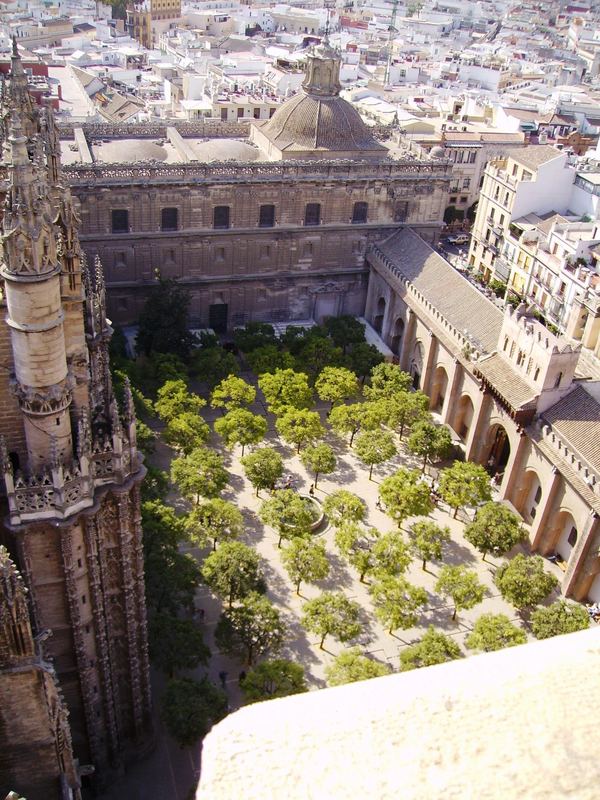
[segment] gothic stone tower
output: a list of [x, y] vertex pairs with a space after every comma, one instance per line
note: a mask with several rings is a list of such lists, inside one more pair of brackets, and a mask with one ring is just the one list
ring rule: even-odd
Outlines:
[[108, 343], [112, 332], [105, 315], [105, 291], [101, 264], [87, 269], [79, 244], [76, 217], [68, 188], [62, 181], [57, 138], [51, 109], [36, 109], [26, 91], [22, 67], [15, 48], [11, 81], [2, 98], [3, 159], [7, 175], [5, 207], [1, 233], [2, 318], [0, 324], [0, 423], [6, 515], [2, 539], [14, 555], [27, 587], [34, 632], [51, 631], [48, 647], [70, 714], [74, 752], [82, 763], [91, 763], [100, 775], [120, 766], [130, 751], [146, 743], [151, 716], [139, 490], [144, 470], [136, 445], [135, 418], [130, 390], [126, 389], [122, 410], [117, 407], [108, 370]]
[[69, 797], [80, 800], [78, 766], [73, 756], [67, 713], [52, 665], [43, 659], [39, 644], [33, 640], [25, 587], [21, 577], [4, 547], [0, 546], [0, 740], [0, 796], [4, 797], [5, 791], [13, 786], [26, 793], [28, 800], [46, 800], [50, 798]]

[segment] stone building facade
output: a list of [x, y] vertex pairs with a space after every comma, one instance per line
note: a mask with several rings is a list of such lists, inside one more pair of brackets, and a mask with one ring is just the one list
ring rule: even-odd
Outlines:
[[[142, 747], [148, 740], [150, 705], [139, 486], [145, 471], [136, 446], [135, 417], [130, 391], [126, 391], [123, 408], [117, 406], [108, 369], [108, 344], [112, 331], [106, 317], [104, 279], [99, 261], [89, 270], [78, 241], [78, 220], [61, 168], [57, 133], [51, 111], [36, 108], [27, 93], [24, 71], [15, 50], [10, 85], [2, 107], [5, 178], [5, 207], [1, 230], [2, 321], [0, 327], [1, 468], [4, 486], [0, 539], [14, 557], [27, 588], [33, 631], [51, 633], [46, 649], [69, 710], [74, 753], [83, 764], [91, 764], [100, 776], [120, 767], [132, 750]], [[19, 693], [7, 694], [6, 717], [21, 715]], [[41, 758], [34, 739], [17, 743], [28, 751], [30, 764]], [[0, 687], [10, 680], [0, 665]], [[28, 783], [15, 787], [27, 795]]]
[[65, 129], [62, 144], [68, 178], [82, 219], [81, 242], [90, 259], [100, 254], [106, 274], [110, 318], [120, 325], [135, 322], [159, 267], [163, 276], [177, 278], [192, 292], [191, 314], [197, 326], [223, 331], [252, 320], [297, 320], [362, 311], [366, 294], [366, 247], [401, 226], [410, 225], [430, 242], [438, 238], [450, 180], [449, 165], [397, 152], [375, 140], [354, 108], [339, 96], [339, 57], [325, 42], [307, 57], [307, 73], [301, 92], [284, 103], [270, 120], [242, 126], [211, 124], [168, 126], [88, 126]]
[[557, 553], [564, 571], [563, 591], [574, 598], [600, 600], [600, 384], [580, 372], [580, 346], [554, 336], [523, 306], [500, 310], [409, 229], [390, 236], [385, 242], [373, 246], [367, 254], [370, 276], [365, 315], [394, 352], [400, 366], [412, 374], [414, 385], [430, 396], [430, 410], [452, 430], [467, 459], [485, 465], [496, 478], [502, 497], [516, 508], [528, 528], [532, 549], [543, 554]]
[[[55, 796], [65, 800], [80, 800], [79, 769], [73, 755], [67, 710], [58, 685], [54, 668], [41, 654], [41, 643], [35, 641], [32, 633], [26, 590], [22, 578], [4, 547], [0, 546], [0, 735], [2, 743], [0, 750], [0, 796], [4, 797], [10, 787], [27, 787], [27, 800], [46, 800]], [[31, 759], [31, 753], [35, 752], [35, 766]]]

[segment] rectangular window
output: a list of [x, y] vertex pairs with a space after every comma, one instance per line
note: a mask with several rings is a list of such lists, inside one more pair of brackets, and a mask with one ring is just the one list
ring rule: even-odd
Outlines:
[[307, 203], [305, 210], [305, 226], [313, 226], [320, 225], [321, 219], [321, 207], [320, 203]]
[[122, 209], [113, 209], [111, 212], [111, 225], [112, 233], [122, 233], [129, 232], [129, 227], [128, 210]]
[[221, 108], [221, 121], [227, 121], [228, 117], [228, 109], [226, 108]]
[[178, 209], [173, 207], [169, 207], [161, 209], [161, 231], [176, 231], [178, 228]]
[[272, 118], [277, 110], [276, 107], [272, 107], [269, 111], [269, 118]]
[[257, 107], [253, 109], [253, 116], [256, 120], [260, 119], [260, 109], [261, 108]]
[[275, 206], [271, 204], [267, 204], [265, 205], [261, 205], [259, 211], [259, 227], [273, 227], [275, 223]]
[[359, 224], [367, 222], [368, 209], [368, 204], [362, 201], [354, 203], [353, 209], [352, 222], [354, 224]]
[[216, 229], [228, 229], [230, 226], [230, 206], [216, 206], [213, 210], [213, 227]]
[[244, 117], [244, 109], [242, 108], [238, 108], [237, 111], [237, 118], [240, 119]]
[[463, 181], [463, 188], [466, 189], [470, 187], [470, 178], [464, 178]]

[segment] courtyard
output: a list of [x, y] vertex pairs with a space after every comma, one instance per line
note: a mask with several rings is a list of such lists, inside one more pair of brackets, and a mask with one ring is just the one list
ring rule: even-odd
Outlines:
[[[257, 661], [277, 657], [302, 666], [309, 691], [327, 687], [327, 671], [340, 653], [357, 646], [362, 654], [394, 671], [399, 671], [401, 653], [422, 638], [431, 626], [457, 644], [463, 657], [475, 653], [464, 644], [477, 619], [484, 614], [502, 614], [533, 639], [523, 616], [502, 597], [492, 578], [500, 565], [518, 552], [528, 553], [527, 540], [503, 556], [483, 555], [464, 538], [465, 525], [474, 519], [475, 508], [452, 509], [438, 498], [428, 518], [451, 532], [440, 560], [429, 561], [423, 570], [420, 558], [413, 558], [403, 576], [409, 583], [424, 590], [427, 598], [414, 626], [390, 632], [377, 617], [369, 589], [374, 577], [367, 575], [361, 582], [359, 573], [340, 552], [335, 540], [336, 529], [327, 516], [311, 537], [325, 546], [329, 570], [326, 579], [302, 582], [298, 593], [283, 564], [282, 554], [289, 541], [278, 547], [279, 533], [260, 519], [261, 506], [271, 495], [267, 489], [258, 493], [245, 474], [240, 444], [228, 449], [213, 427], [225, 412], [208, 404], [199, 412], [211, 430], [204, 446], [220, 454], [227, 472], [227, 483], [219, 497], [234, 504], [243, 516], [243, 532], [237, 539], [259, 555], [268, 598], [280, 613], [286, 630], [283, 645], [277, 653], [263, 653]], [[365, 501], [366, 515], [363, 524], [376, 530], [381, 535], [399, 530], [398, 525], [382, 507], [379, 493], [382, 482], [402, 468], [421, 471], [422, 460], [407, 450], [406, 441], [394, 433], [397, 454], [372, 469], [360, 460], [348, 437], [334, 433], [328, 421], [329, 404], [318, 400], [310, 408], [318, 413], [326, 434], [321, 440], [331, 446], [337, 462], [332, 473], [320, 475], [316, 489], [314, 474], [308, 471], [302, 460], [302, 451], [283, 440], [276, 427], [276, 416], [270, 412], [255, 375], [243, 363], [239, 377], [256, 388], [256, 398], [247, 410], [267, 420], [266, 434], [256, 447], [271, 447], [283, 458], [283, 485], [304, 496], [313, 495], [321, 505], [340, 488]], [[132, 799], [145, 797], [150, 786], [157, 800], [191, 797], [201, 769], [201, 742], [189, 747], [177, 747], [160, 719], [161, 699], [167, 681], [156, 669], [153, 675], [158, 746], [149, 760], [134, 766], [102, 799], [112, 800], [125, 790]], [[226, 604], [202, 582], [194, 594], [194, 608], [183, 613], [201, 630], [211, 655], [207, 665], [184, 671], [181, 676], [203, 679], [206, 675], [213, 685], [224, 688], [230, 713], [245, 703], [240, 680], [251, 667], [246, 660], [220, 651], [214, 634]], [[321, 648], [321, 636], [308, 632], [301, 622], [304, 603], [328, 591], [341, 592], [360, 607], [360, 633], [344, 643], [329, 635]], [[482, 601], [455, 614], [452, 601], [436, 592], [436, 583], [444, 565], [463, 566], [474, 572], [486, 591]], [[157, 436], [149, 464], [167, 473], [179, 453], [164, 442], [164, 425], [156, 419], [150, 422]], [[164, 501], [185, 516], [193, 507], [172, 482]], [[180, 549], [201, 565], [211, 553], [212, 547], [197, 547], [189, 540]], [[206, 385], [191, 380], [189, 389], [208, 400], [210, 395]], [[440, 464], [426, 468], [422, 479], [434, 485]], [[558, 566], [545, 560], [545, 570], [560, 579], [562, 573]], [[403, 521], [399, 527], [405, 539], [414, 517]], [[560, 594], [555, 588], [544, 603], [554, 601]], [[494, 487], [492, 500], [499, 500]]]

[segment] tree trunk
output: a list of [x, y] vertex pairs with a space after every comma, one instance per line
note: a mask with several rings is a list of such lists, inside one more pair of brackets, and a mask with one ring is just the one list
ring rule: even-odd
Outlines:
[[314, 487], [316, 490], [318, 483], [318, 478], [320, 473], [319, 472], [315, 472], [315, 480]]
[[482, 561], [486, 561], [486, 559], [487, 551], [484, 551], [482, 555]]
[[281, 543], [283, 538], [283, 534], [280, 534], [278, 544], [278, 549], [282, 548], [281, 547]]
[[422, 475], [425, 471], [427, 464], [428, 455], [425, 455], [421, 471], [422, 473]]
[[213, 552], [216, 551], [217, 540], [215, 537], [213, 540]]
[[352, 447], [354, 438], [358, 430], [359, 429], [354, 429], [351, 434], [349, 443], [349, 447]]
[[297, 454], [300, 454], [301, 443], [298, 443], [297, 448]]
[[261, 488], [257, 486], [256, 491], [256, 496], [258, 499], [259, 495], [259, 489]]
[[297, 583], [296, 588], [296, 594], [299, 595], [300, 593], [300, 589], [301, 581], [300, 579]]
[[319, 647], [321, 648], [319, 649], [323, 649], [323, 645], [327, 634], [323, 634]]
[[457, 608], [455, 605], [454, 612], [452, 618], [452, 620], [455, 620], [456, 618], [457, 612]]
[[362, 572], [359, 577], [359, 581], [362, 583], [364, 583], [365, 573], [366, 575], [366, 570]]
[[242, 446], [241, 457], [245, 456], [244, 455], [245, 445], [246, 444], [242, 443]]
[[373, 464], [371, 464], [369, 474], [369, 480], [373, 479], [372, 478]]
[[458, 518], [457, 517], [458, 510], [458, 506], [457, 506], [454, 511], [453, 518], [454, 519]]
[[400, 426], [399, 436], [399, 440], [402, 441], [405, 424], [402, 422]]
[[422, 563], [422, 567], [423, 571], [426, 571], [426, 559], [423, 559]]

